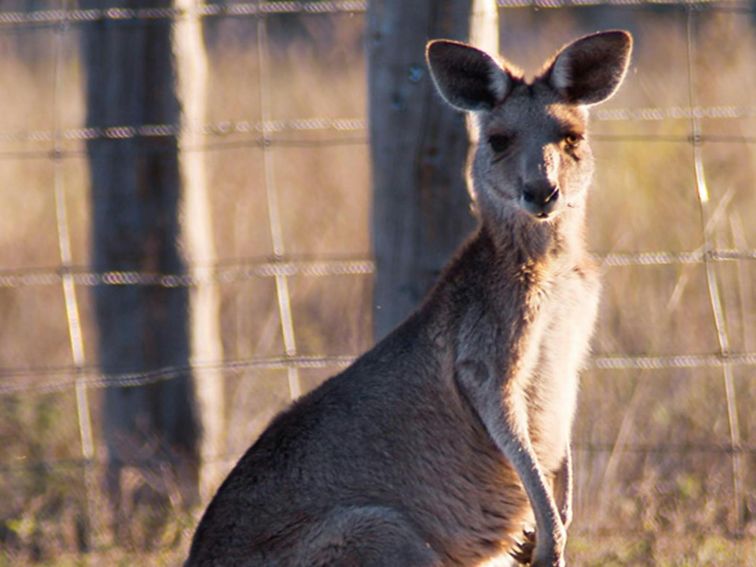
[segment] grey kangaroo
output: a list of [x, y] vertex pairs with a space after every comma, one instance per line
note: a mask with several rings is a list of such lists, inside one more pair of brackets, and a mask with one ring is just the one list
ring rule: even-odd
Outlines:
[[[531, 82], [513, 67], [463, 43], [439, 39], [428, 44], [427, 58], [437, 90], [452, 107], [473, 113], [477, 138], [469, 162], [470, 191], [480, 226], [453, 259], [421, 307], [373, 349], [277, 416], [231, 472], [206, 510], [194, 537], [187, 565], [342, 566], [423, 566], [474, 565], [508, 556], [535, 566], [563, 566], [566, 529], [571, 520], [571, 478], [570, 433], [576, 402], [578, 371], [587, 352], [600, 289], [596, 270], [584, 249], [585, 200], [594, 165], [586, 134], [587, 108], [612, 96], [623, 79], [631, 52], [632, 36], [621, 30], [585, 36], [561, 49]], [[535, 533], [522, 531], [535, 523]]]

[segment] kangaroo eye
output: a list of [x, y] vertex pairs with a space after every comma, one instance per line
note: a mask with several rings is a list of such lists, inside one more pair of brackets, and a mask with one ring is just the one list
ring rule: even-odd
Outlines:
[[577, 146], [581, 142], [583, 138], [581, 135], [573, 133], [569, 133], [564, 136], [563, 141], [568, 147], [573, 148]]
[[495, 134], [488, 137], [488, 142], [492, 150], [496, 153], [500, 153], [506, 150], [511, 143], [511, 139], [509, 136], [501, 134]]

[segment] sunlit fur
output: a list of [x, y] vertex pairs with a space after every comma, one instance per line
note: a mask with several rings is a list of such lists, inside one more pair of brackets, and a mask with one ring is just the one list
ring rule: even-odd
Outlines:
[[[237, 464], [209, 506], [195, 534], [188, 565], [326, 566], [331, 565], [426, 566], [476, 565], [512, 553], [538, 567], [563, 565], [563, 550], [571, 512], [570, 431], [577, 391], [577, 374], [586, 353], [598, 302], [598, 274], [586, 253], [583, 235], [585, 199], [592, 168], [581, 99], [594, 102], [616, 90], [628, 61], [629, 35], [616, 32], [578, 40], [555, 57], [569, 72], [570, 84], [551, 85], [549, 65], [533, 85], [526, 83], [479, 50], [454, 42], [430, 43], [429, 60], [437, 88], [453, 106], [474, 112], [481, 133], [468, 168], [480, 227], [454, 257], [420, 309], [343, 373], [330, 379], [278, 416]], [[537, 524], [535, 548], [523, 545], [523, 525]], [[560, 199], [546, 201], [552, 187], [559, 187]], [[540, 191], [525, 199], [528, 183]], [[493, 145], [492, 135], [507, 136]]]

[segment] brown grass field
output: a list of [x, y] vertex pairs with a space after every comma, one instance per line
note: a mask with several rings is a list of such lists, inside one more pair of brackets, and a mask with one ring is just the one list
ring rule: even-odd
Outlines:
[[[597, 112], [592, 127], [597, 166], [589, 219], [591, 248], [598, 254], [699, 251], [707, 241], [718, 249], [756, 249], [756, 73], [756, 17], [752, 11], [702, 9], [693, 13], [693, 82], [689, 76], [686, 9], [615, 8], [501, 9], [501, 49], [507, 58], [532, 71], [557, 45], [599, 28], [624, 27], [635, 33], [636, 49], [630, 73], [620, 93]], [[573, 566], [745, 566], [756, 559], [756, 532], [752, 518], [756, 480], [756, 377], [753, 366], [733, 366], [733, 391], [741, 438], [742, 518], [735, 517], [730, 423], [721, 367], [617, 370], [585, 370], [574, 434], [576, 479], [575, 518], [567, 549]], [[0, 394], [0, 567], [32, 563], [43, 565], [177, 565], [183, 558], [201, 507], [186, 514], [175, 497], [166, 509], [136, 512], [130, 529], [116, 537], [96, 521], [94, 552], [81, 553], [83, 517], [108, 518], [107, 507], [88, 511], [73, 390], [50, 393]], [[49, 141], [29, 141], [2, 134], [82, 127], [85, 113], [78, 27], [72, 25], [59, 44], [52, 27], [0, 28], [0, 273], [60, 267]], [[280, 196], [287, 254], [307, 258], [369, 257], [370, 170], [366, 130], [274, 133], [274, 140], [292, 142], [272, 146], [273, 178]], [[603, 299], [592, 351], [598, 357], [708, 354], [720, 352], [703, 263], [673, 263], [664, 265], [605, 266]], [[366, 117], [363, 14], [271, 16], [269, 69], [272, 119]], [[207, 158], [217, 253], [221, 263], [270, 258], [272, 246], [265, 202], [264, 163], [256, 132], [208, 138]], [[371, 346], [371, 275], [290, 278], [298, 353], [356, 355]], [[0, 386], [4, 376], [33, 369], [71, 367], [72, 361], [61, 285], [0, 287]], [[210, 97], [208, 122], [260, 120], [260, 78], [254, 18], [220, 18], [209, 23]], [[257, 277], [222, 285], [222, 341], [227, 361], [283, 353], [283, 346], [273, 278]], [[289, 398], [285, 371], [233, 370], [226, 371], [227, 469]], [[756, 352], [756, 264], [752, 259], [713, 263], [732, 352]], [[87, 163], [82, 142], [64, 139], [65, 158], [58, 173], [65, 189], [75, 266], [89, 263], [90, 229]], [[710, 200], [702, 210], [697, 194], [690, 118], [668, 109], [689, 107], [691, 92], [696, 106], [745, 108], [737, 118], [702, 118], [702, 156]], [[88, 288], [78, 287], [87, 365], [97, 365], [96, 337]], [[614, 120], [610, 109], [667, 109], [659, 120]], [[301, 370], [302, 384], [309, 390], [338, 369]], [[96, 431], [99, 420], [99, 389], [89, 391]], [[133, 486], [150, 481], [143, 471], [134, 470]], [[98, 460], [105, 458], [102, 440], [95, 430]], [[56, 52], [62, 73], [55, 89]]]

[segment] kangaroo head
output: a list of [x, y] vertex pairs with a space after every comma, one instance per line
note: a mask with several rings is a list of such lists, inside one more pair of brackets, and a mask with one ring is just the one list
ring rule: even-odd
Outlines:
[[587, 107], [601, 102], [613, 95], [622, 81], [628, 65], [632, 42], [631, 35], [623, 31], [609, 31], [583, 37], [559, 50], [532, 81], [526, 81], [520, 72], [505, 62], [500, 63], [486, 53], [466, 44], [447, 40], [430, 41], [427, 48], [427, 59], [436, 88], [452, 107], [473, 113], [476, 133], [470, 161], [471, 192], [481, 215], [498, 218], [517, 215], [535, 222], [549, 221], [568, 208], [582, 208], [593, 169], [592, 154], [586, 138]]

